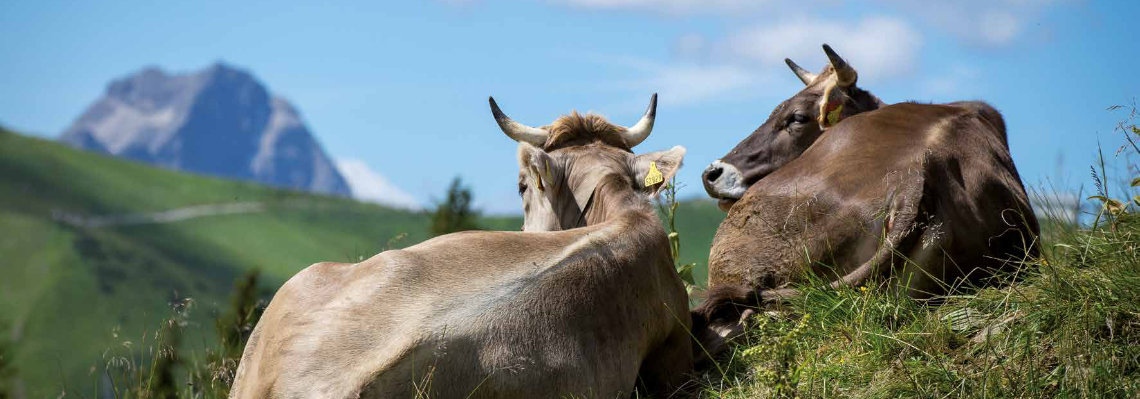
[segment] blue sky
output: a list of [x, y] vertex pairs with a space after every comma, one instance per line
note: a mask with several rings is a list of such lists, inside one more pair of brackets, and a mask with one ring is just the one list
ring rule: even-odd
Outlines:
[[620, 124], [634, 124], [653, 91], [661, 95], [656, 129], [638, 151], [666, 149], [679, 144], [690, 149], [680, 177], [687, 196], [703, 195], [698, 173], [759, 125], [777, 103], [800, 89], [800, 84], [781, 62], [786, 56], [815, 71], [825, 63], [818, 45], [828, 42], [860, 71], [860, 85], [889, 102], [982, 99], [996, 106], [1006, 117], [1014, 159], [1027, 185], [1037, 185], [1049, 179], [1071, 189], [1088, 182], [1087, 167], [1094, 162], [1098, 138], [1110, 152], [1123, 140], [1112, 129], [1124, 115], [1105, 108], [1140, 97], [1140, 38], [1134, 17], [1140, 14], [1140, 1], [1003, 0], [947, 2], [804, 0], [570, 0], [524, 1], [452, 0], [329, 4], [198, 2], [5, 2], [0, 7], [0, 124], [35, 135], [55, 137], [101, 94], [108, 82], [152, 64], [174, 72], [192, 72], [220, 60], [250, 70], [273, 92], [291, 100], [333, 158], [360, 161], [424, 205], [439, 197], [451, 178], [459, 174], [474, 187], [477, 204], [491, 212], [517, 212], [515, 145], [500, 132], [488, 112], [486, 97], [491, 94], [516, 121], [539, 126], [572, 109], [598, 111]]

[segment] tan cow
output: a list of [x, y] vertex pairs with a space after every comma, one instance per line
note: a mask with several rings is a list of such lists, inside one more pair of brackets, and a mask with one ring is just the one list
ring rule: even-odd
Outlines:
[[635, 156], [630, 150], [650, 133], [655, 115], [656, 95], [644, 118], [631, 129], [613, 125], [600, 116], [572, 113], [541, 129], [520, 125], [504, 115], [491, 98], [493, 114], [505, 133], [519, 142], [520, 188], [525, 210], [525, 232], [464, 232], [438, 237], [406, 249], [387, 251], [357, 264], [319, 263], [304, 269], [279, 289], [251, 336], [230, 394], [231, 398], [344, 398], [473, 397], [536, 398], [574, 396], [611, 398], [628, 395], [638, 386], [659, 397], [670, 396], [692, 367], [686, 292], [672, 265], [666, 234], [648, 200], [679, 169], [685, 150], [681, 148]]
[[1024, 258], [1036, 256], [1039, 227], [1008, 148], [1005, 126], [1000, 113], [983, 102], [883, 105], [877, 98], [856, 87], [856, 71], [825, 45], [831, 64], [817, 76], [788, 63], [807, 87], [777, 108], [761, 127], [705, 172], [705, 188], [729, 210], [714, 239], [709, 258], [709, 298], [694, 313], [694, 330], [712, 353], [729, 337], [740, 332], [739, 320], [764, 302], [778, 302], [799, 293], [788, 286], [803, 281], [808, 271], [831, 281], [832, 286], [864, 284], [876, 278], [893, 278], [911, 297], [924, 298], [944, 293], [960, 282], [982, 283], [996, 271], [1009, 270]]

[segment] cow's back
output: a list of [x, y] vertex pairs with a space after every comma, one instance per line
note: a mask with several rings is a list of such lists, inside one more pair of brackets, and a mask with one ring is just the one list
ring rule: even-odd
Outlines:
[[[409, 350], [421, 339], [416, 331], [401, 331], [401, 325], [390, 321], [402, 318], [408, 321], [404, 326], [414, 325], [416, 320], [405, 316], [399, 307], [377, 307], [373, 313], [364, 314], [353, 301], [366, 299], [380, 303], [397, 300], [400, 289], [372, 291], [365, 286], [371, 283], [378, 287], [392, 287], [391, 278], [358, 279], [366, 271], [382, 270], [391, 263], [390, 254], [386, 253], [359, 264], [319, 263], [304, 269], [285, 283], [277, 292], [256, 326], [247, 344], [230, 396], [236, 398], [291, 397], [355, 397], [370, 377], [374, 365], [368, 363], [378, 357], [392, 359]], [[360, 324], [373, 325], [373, 329], [360, 329]], [[345, 343], [361, 343], [357, 347]]]
[[[668, 304], [687, 317], [685, 295], [669, 263], [645, 264], [635, 259], [658, 259], [660, 254], [647, 255], [644, 251], [668, 251], [666, 243], [626, 242], [615, 236], [601, 252], [595, 242], [571, 232], [540, 233], [544, 239], [528, 241], [529, 251], [519, 251], [520, 242], [510, 237], [520, 233], [478, 232], [447, 235], [404, 250], [386, 252], [356, 265], [317, 264], [296, 275], [279, 291], [250, 339], [233, 397], [291, 396], [351, 397], [403, 397], [421, 394], [439, 397], [536, 397], [555, 393], [605, 395], [631, 389], [642, 359], [673, 325], [688, 326], [662, 310]], [[646, 297], [665, 299], [653, 301], [656, 309], [641, 309]], [[592, 234], [605, 243], [606, 229], [592, 228]]]

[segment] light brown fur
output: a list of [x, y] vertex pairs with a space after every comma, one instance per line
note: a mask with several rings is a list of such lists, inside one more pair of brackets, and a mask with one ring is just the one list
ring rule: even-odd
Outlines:
[[612, 124], [602, 116], [593, 113], [581, 114], [573, 110], [570, 114], [562, 116], [550, 125], [543, 128], [550, 133], [543, 150], [550, 151], [560, 148], [594, 142], [599, 142], [611, 147], [631, 151], [630, 147], [622, 136], [623, 127]]
[[[414, 397], [418, 394], [440, 398], [516, 398], [577, 396], [610, 398], [629, 395], [637, 385], [659, 398], [671, 395], [692, 368], [687, 295], [672, 265], [666, 234], [646, 198], [648, 188], [638, 186], [638, 160], [627, 149], [604, 145], [606, 129], [582, 131], [570, 129], [597, 126], [597, 119], [572, 116], [553, 130], [562, 130], [547, 151], [521, 144], [520, 161], [524, 182], [533, 181], [529, 161], [542, 156], [551, 169], [542, 191], [525, 186], [526, 202], [553, 200], [559, 204], [527, 210], [528, 220], [544, 209], [574, 215], [552, 215], [553, 219], [579, 221], [584, 227], [544, 232], [467, 232], [445, 235], [402, 250], [387, 251], [357, 264], [319, 263], [301, 271], [280, 288], [255, 329], [246, 348], [230, 396], [234, 398], [295, 397], [354, 398]], [[583, 216], [582, 209], [566, 194], [588, 189], [594, 199]], [[605, 175], [583, 180], [583, 174], [600, 172]], [[547, 195], [561, 188], [561, 195]]]

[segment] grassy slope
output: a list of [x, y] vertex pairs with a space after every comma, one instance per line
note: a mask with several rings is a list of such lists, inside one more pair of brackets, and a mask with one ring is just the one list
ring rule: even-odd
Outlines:
[[[71, 391], [89, 392], [97, 377], [87, 374], [91, 367], [101, 365], [104, 349], [129, 341], [139, 347], [144, 332], [169, 315], [168, 300], [192, 296], [198, 305], [195, 322], [205, 327], [216, 304], [224, 303], [236, 277], [251, 268], [263, 269], [267, 287], [275, 287], [301, 268], [321, 260], [352, 261], [377, 253], [388, 246], [403, 247], [427, 238], [427, 216], [373, 205], [179, 173], [77, 151], [51, 142], [4, 132], [0, 134], [0, 231], [6, 232], [0, 243], [0, 265], [6, 277], [0, 280], [0, 318], [17, 330], [15, 361], [26, 392], [33, 398], [59, 391], [65, 383]], [[52, 211], [94, 215], [162, 211], [185, 206], [255, 200], [267, 204], [266, 212], [198, 218], [174, 223], [98, 228], [75, 227], [52, 220]], [[488, 227], [519, 226], [518, 217], [483, 220]], [[210, 337], [189, 337], [186, 341], [200, 343]], [[403, 233], [404, 239], [388, 242]]]
[[[211, 339], [210, 318], [220, 304], [224, 304], [236, 277], [253, 268], [263, 270], [263, 285], [272, 290], [299, 269], [318, 261], [354, 261], [388, 248], [408, 246], [427, 238], [428, 216], [372, 205], [165, 170], [75, 150], [52, 142], [0, 131], [0, 231], [6, 232], [0, 244], [0, 321], [16, 328], [15, 362], [29, 398], [57, 394], [66, 384], [69, 391], [91, 393], [99, 375], [90, 375], [93, 366], [103, 366], [105, 349], [125, 343], [143, 349], [154, 337], [144, 335], [170, 314], [169, 302], [177, 298], [192, 297], [196, 303], [186, 343], [201, 345]], [[162, 211], [191, 205], [255, 201], [266, 204], [266, 212], [198, 218], [172, 223], [96, 228], [75, 227], [52, 219], [53, 210], [92, 216]], [[698, 281], [703, 281], [708, 248], [722, 214], [711, 201], [684, 201], [678, 211], [677, 226], [682, 232], [682, 262], [696, 262]], [[518, 217], [491, 217], [479, 222], [484, 228], [514, 230], [522, 223]]]
[[1043, 260], [1036, 260], [1021, 271], [1021, 281], [1003, 288], [989, 288], [949, 298], [944, 306], [932, 307], [876, 289], [825, 290], [806, 288], [807, 295], [787, 306], [787, 313], [762, 315], [751, 319], [748, 333], [722, 363], [701, 377], [702, 397], [746, 398], [772, 397], [1135, 397], [1140, 390], [1140, 252], [1140, 217], [1126, 214], [1111, 228], [1088, 231], [1069, 230], [1053, 231]]
[[[51, 142], [0, 132], [0, 231], [7, 232], [0, 242], [0, 257], [6, 278], [0, 280], [0, 317], [17, 329], [15, 362], [28, 395], [35, 397], [60, 390], [62, 383], [86, 393], [96, 378], [87, 374], [91, 366], [102, 365], [101, 353], [110, 346], [144, 341], [143, 330], [157, 327], [157, 321], [169, 315], [168, 300], [192, 296], [200, 307], [195, 321], [206, 326], [215, 303], [224, 303], [235, 278], [252, 267], [264, 270], [268, 287], [276, 286], [301, 268], [320, 260], [350, 261], [378, 252], [400, 233], [408, 234], [396, 247], [426, 239], [426, 215], [353, 202], [174, 172], [77, 151]], [[205, 217], [173, 223], [99, 228], [75, 227], [52, 220], [53, 210], [93, 216], [167, 210], [184, 206], [254, 200], [267, 204], [265, 213]], [[187, 340], [200, 342], [208, 337], [192, 337]]]
[[680, 254], [678, 262], [682, 264], [695, 263], [693, 272], [696, 282], [701, 286], [707, 286], [707, 261], [713, 238], [718, 227], [725, 215], [712, 200], [700, 198], [681, 201], [676, 212], [675, 226], [680, 235]]

